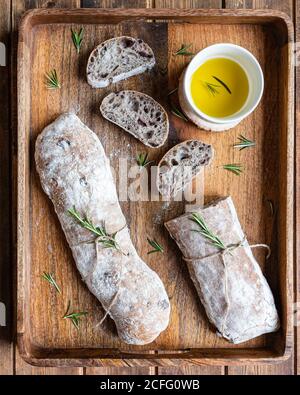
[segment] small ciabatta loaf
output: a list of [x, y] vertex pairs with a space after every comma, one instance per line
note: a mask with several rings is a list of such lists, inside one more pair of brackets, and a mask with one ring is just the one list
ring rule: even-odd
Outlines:
[[87, 66], [87, 78], [88, 82], [92, 87], [97, 88], [107, 87], [108, 85], [128, 78], [135, 75], [140, 74], [152, 68], [155, 64], [155, 58], [152, 49], [142, 40], [126, 36], [122, 36], [107, 40], [96, 47], [92, 52], [89, 58]]
[[[252, 252], [253, 247], [267, 247], [261, 244], [250, 246], [241, 227], [231, 196], [213, 202], [202, 208], [197, 208], [194, 213], [187, 213], [164, 224], [181, 250], [201, 301], [206, 311], [209, 321], [216, 327], [219, 334], [233, 343], [237, 344], [254, 338], [263, 334], [278, 330], [280, 323], [273, 296], [269, 286]], [[223, 245], [222, 249], [208, 237], [207, 233], [218, 238], [219, 242]], [[201, 221], [202, 227], [192, 219], [196, 215]]]
[[177, 145], [172, 148], [166, 153], [158, 164], [157, 183], [157, 187], [159, 191], [163, 196], [170, 197], [175, 196], [179, 191], [184, 189], [187, 185], [199, 172], [203, 166], [207, 166], [210, 162], [213, 156], [213, 150], [212, 146], [197, 140], [188, 140]]
[[[170, 305], [165, 289], [158, 275], [146, 265], [138, 255], [132, 243], [125, 219], [120, 207], [108, 159], [97, 136], [72, 113], [62, 115], [45, 129], [37, 138], [35, 156], [37, 168], [43, 189], [51, 199], [72, 252], [78, 269], [89, 290], [94, 294], [115, 322], [119, 336], [125, 343], [142, 345], [152, 342], [167, 326], [169, 321]], [[67, 211], [74, 207], [82, 218], [87, 216], [94, 226], [105, 228], [108, 235], [113, 235], [120, 249], [115, 249], [101, 244], [94, 234], [82, 227]]]
[[115, 93], [111, 93], [103, 99], [100, 108], [101, 113], [103, 117], [119, 126], [146, 145], [152, 148], [156, 148], [163, 145], [167, 138], [169, 130], [169, 126], [168, 115], [162, 106], [151, 97], [143, 93], [128, 90]]

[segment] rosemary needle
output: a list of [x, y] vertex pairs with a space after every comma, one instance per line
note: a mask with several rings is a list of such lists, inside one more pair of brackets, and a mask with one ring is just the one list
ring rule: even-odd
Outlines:
[[148, 254], [150, 254], [154, 253], [159, 252], [163, 253], [164, 252], [164, 248], [155, 240], [157, 239], [150, 240], [152, 239], [147, 238], [148, 243], [150, 244], [153, 249], [154, 250], [148, 251], [147, 255]]
[[246, 138], [245, 136], [241, 135], [238, 138], [239, 142], [235, 144], [234, 143], [234, 148], [240, 148], [238, 149], [242, 150], [256, 145], [255, 141], [252, 141]]
[[191, 44], [187, 44], [189, 45], [182, 44], [181, 48], [174, 53], [175, 56], [181, 55], [184, 56], [192, 56], [195, 54], [192, 52], [188, 51], [188, 49], [193, 45]]
[[60, 288], [56, 282], [53, 276], [53, 274], [45, 272], [42, 272], [44, 273], [40, 276], [45, 280], [48, 281], [50, 285], [51, 285], [55, 288], [58, 293], [61, 293], [61, 289]]
[[231, 90], [229, 88], [225, 83], [226, 82], [224, 82], [219, 78], [215, 76], [211, 76], [218, 82], [226, 89], [229, 94], [232, 94]]
[[190, 220], [197, 224], [201, 230], [195, 229], [192, 230], [201, 234], [201, 235], [209, 240], [211, 244], [218, 248], [222, 250], [225, 250], [226, 248], [224, 244], [220, 239], [220, 238], [213, 233], [210, 229], [208, 229], [207, 225], [204, 220], [202, 216], [198, 213], [192, 213]]
[[57, 73], [56, 69], [54, 69], [47, 73], [45, 75], [46, 80], [45, 83], [48, 89], [60, 89], [61, 87]]
[[85, 312], [70, 312], [70, 307], [71, 303], [69, 300], [68, 305], [66, 312], [63, 317], [63, 319], [70, 319], [70, 320], [77, 330], [79, 330], [79, 326], [80, 322], [82, 316], [85, 316], [89, 313]]
[[148, 158], [148, 153], [141, 153], [140, 155], [139, 153], [136, 159], [137, 163], [140, 167], [145, 167], [154, 161], [149, 161]]
[[216, 93], [217, 94], [221, 93], [215, 88], [221, 88], [219, 87], [221, 86], [217, 85], [204, 81], [202, 81], [203, 86], [204, 86], [214, 97]]
[[171, 103], [170, 102], [171, 109], [171, 113], [181, 119], [185, 121], [186, 122], [188, 122], [188, 118], [185, 115], [181, 110]]
[[82, 46], [83, 36], [83, 28], [81, 28], [78, 33], [72, 29], [71, 28], [72, 38], [73, 42], [78, 54], [80, 52], [81, 44]]
[[224, 166], [223, 164], [223, 169], [227, 170], [235, 174], [236, 175], [240, 175], [243, 171], [242, 166], [239, 164], [225, 164]]

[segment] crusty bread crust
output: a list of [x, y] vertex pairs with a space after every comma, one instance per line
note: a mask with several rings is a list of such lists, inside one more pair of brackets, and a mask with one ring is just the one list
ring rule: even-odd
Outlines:
[[151, 69], [155, 64], [155, 59], [154, 54], [149, 45], [142, 40], [127, 36], [120, 36], [104, 41], [93, 50], [89, 57], [87, 65], [87, 80], [90, 85], [95, 88], [99, 88], [106, 87], [111, 84], [123, 80]]
[[[170, 305], [165, 289], [158, 275], [141, 260], [132, 244], [124, 216], [120, 207], [108, 159], [97, 136], [72, 113], [62, 115], [45, 129], [37, 138], [35, 156], [37, 170], [40, 176], [42, 187], [52, 201], [64, 232], [71, 249], [78, 269], [89, 290], [94, 294], [115, 322], [119, 336], [125, 343], [142, 345], [152, 342], [167, 326], [169, 321]], [[108, 234], [116, 233], [116, 239], [123, 252], [128, 253], [128, 257], [111, 248], [103, 248], [98, 243], [98, 255], [95, 243], [90, 242], [93, 234], [80, 226], [68, 213], [68, 209], [74, 207], [82, 216], [87, 215], [98, 226], [104, 226]], [[117, 295], [115, 301], [109, 309], [112, 299]]]
[[138, 139], [144, 144], [152, 148], [156, 148], [162, 146], [165, 142], [168, 136], [169, 128], [169, 122], [167, 113], [161, 105], [151, 97], [143, 93], [131, 90], [126, 90], [118, 92], [113, 92], [107, 95], [103, 100], [100, 106], [100, 111], [103, 117], [120, 127]]
[[203, 166], [207, 166], [212, 160], [214, 152], [212, 146], [204, 143], [198, 140], [187, 140], [171, 148], [163, 157], [158, 164], [157, 181], [157, 187], [162, 196], [169, 197], [174, 197], [179, 191], [184, 189], [200, 171]]

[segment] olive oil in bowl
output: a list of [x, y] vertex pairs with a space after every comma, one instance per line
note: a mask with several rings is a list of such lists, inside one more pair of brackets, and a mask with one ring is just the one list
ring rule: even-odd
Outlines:
[[239, 111], [243, 107], [247, 100], [249, 93], [249, 84], [247, 75], [243, 68], [236, 62], [228, 58], [222, 57], [209, 59], [199, 66], [193, 74], [191, 80], [191, 97], [196, 107], [203, 113], [210, 117], [219, 118], [223, 118], [231, 116]]

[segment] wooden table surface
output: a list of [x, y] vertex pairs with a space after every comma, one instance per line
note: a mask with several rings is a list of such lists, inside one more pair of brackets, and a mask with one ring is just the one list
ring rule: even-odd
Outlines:
[[[0, 0], [0, 42], [4, 43], [7, 49], [7, 67], [0, 66], [0, 213], [0, 302], [5, 303], [7, 310], [7, 327], [0, 327], [0, 374], [17, 375], [27, 374], [36, 375], [71, 374], [75, 375], [140, 374], [190, 374], [201, 375], [205, 374], [214, 375], [266, 375], [291, 375], [300, 373], [300, 268], [297, 264], [300, 248], [297, 235], [300, 229], [300, 212], [296, 205], [295, 254], [294, 299], [296, 321], [299, 325], [294, 327], [294, 350], [293, 357], [281, 364], [255, 366], [251, 365], [237, 367], [215, 366], [188, 366], [177, 368], [46, 368], [33, 367], [25, 363], [20, 357], [14, 341], [14, 327], [12, 310], [14, 305], [12, 284], [15, 274], [15, 242], [13, 230], [15, 226], [15, 209], [12, 202], [14, 188], [15, 170], [12, 165], [16, 152], [16, 141], [17, 137], [16, 126], [16, 57], [18, 21], [23, 12], [32, 8], [47, 7], [66, 7], [70, 8], [89, 7], [123, 7], [134, 8], [141, 7], [174, 8], [253, 8], [260, 9], [264, 8], [284, 11], [295, 21], [296, 41], [300, 41], [300, 0], [144, 0], [57, 0], [53, 1], [41, 0]], [[300, 140], [300, 97], [297, 92], [300, 87], [300, 66], [296, 70], [295, 86], [296, 90], [296, 140], [295, 147]], [[298, 169], [300, 165], [300, 152], [296, 152], [296, 181], [295, 200], [297, 203], [300, 192], [300, 173]], [[298, 51], [298, 61], [300, 61], [299, 46]]]

